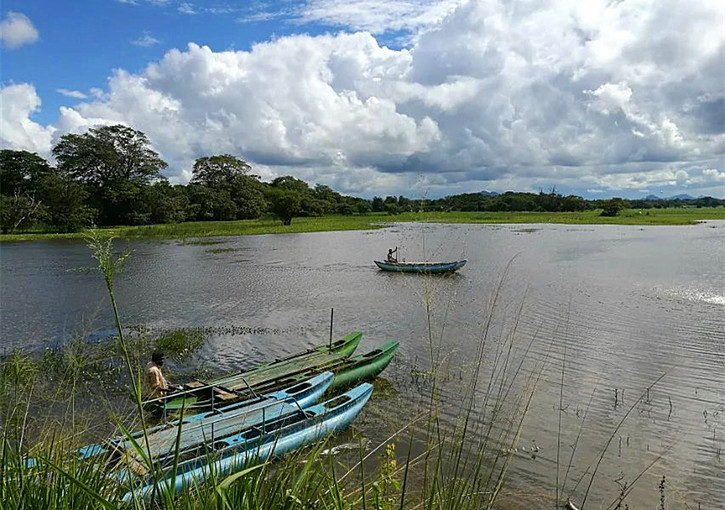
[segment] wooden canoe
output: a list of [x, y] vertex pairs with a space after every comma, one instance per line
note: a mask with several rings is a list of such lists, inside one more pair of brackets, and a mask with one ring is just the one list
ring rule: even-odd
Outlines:
[[[211, 406], [213, 401], [215, 406], [223, 406], [248, 398], [253, 392], [245, 392], [244, 396], [238, 394], [241, 389], [259, 388], [268, 383], [290, 375], [307, 371], [312, 368], [317, 369], [315, 374], [323, 372], [326, 366], [347, 358], [357, 347], [362, 337], [362, 332], [354, 332], [333, 343], [330, 350], [328, 344], [321, 345], [293, 355], [256, 366], [250, 369], [210, 381], [194, 381], [184, 386], [185, 392], [181, 395], [173, 395], [147, 402], [148, 407], [155, 407], [160, 411], [175, 412], [184, 407], [187, 411]], [[284, 384], [273, 386], [277, 389], [289, 386]]]
[[[327, 366], [325, 370], [332, 372], [334, 376], [333, 383], [329, 386], [328, 391], [334, 391], [343, 389], [360, 382], [372, 379], [381, 373], [389, 364], [397, 352], [399, 346], [398, 342], [390, 341], [377, 348], [364, 354], [358, 355], [339, 361]], [[314, 368], [307, 371], [291, 375], [287, 378], [271, 383], [269, 387], [264, 387], [265, 391], [272, 389], [276, 384], [289, 385], [295, 381], [312, 377], [316, 372]]]
[[130, 435], [109, 439], [105, 443], [89, 445], [78, 450], [79, 457], [84, 459], [103, 454], [109, 455], [109, 461], [126, 456], [141, 461], [142, 454], [156, 461], [161, 461], [174, 453], [178, 442], [180, 452], [198, 448], [208, 442], [266, 422], [287, 414], [296, 412], [317, 402], [332, 383], [334, 376], [331, 372], [324, 372], [314, 377], [303, 380], [290, 387], [224, 407], [176, 420], [147, 430], [145, 439], [143, 431], [138, 431]]
[[451, 273], [459, 269], [465, 265], [467, 260], [463, 260], [448, 262], [400, 262], [394, 263], [375, 260], [374, 262], [381, 270], [395, 272], [433, 274]]
[[[333, 381], [327, 391], [339, 390], [362, 381], [374, 378], [386, 368], [398, 350], [398, 343], [394, 341], [389, 341], [378, 348], [364, 354], [346, 358], [338, 358], [330, 359], [325, 363], [310, 367], [305, 370], [287, 373], [279, 377], [270, 378], [251, 376], [236, 386], [227, 387], [223, 390], [229, 395], [240, 400], [248, 398], [252, 391], [258, 394], [264, 394], [297, 384], [327, 370], [335, 375]], [[205, 410], [210, 408], [212, 404], [211, 398], [205, 399], [195, 399], [192, 406], [194, 410]], [[214, 399], [214, 406], [220, 406], [230, 403], [233, 398], [229, 397], [224, 401]], [[168, 409], [172, 410], [171, 405], [179, 405], [172, 400]]]
[[[151, 495], [160, 491], [169, 491], [174, 494], [205, 480], [212, 472], [217, 477], [239, 470], [249, 463], [263, 461], [273, 456], [278, 456], [324, 438], [347, 427], [362, 409], [369, 399], [372, 392], [372, 385], [364, 383], [325, 402], [307, 408], [302, 411], [265, 422], [264, 427], [251, 427], [237, 434], [213, 442], [213, 452], [201, 452], [198, 456], [164, 468], [163, 477], [156, 481], [146, 478], [140, 478], [141, 485], [127, 493], [123, 499], [127, 502], [136, 499], [148, 499]], [[132, 480], [136, 477], [129, 472], [124, 480]]]

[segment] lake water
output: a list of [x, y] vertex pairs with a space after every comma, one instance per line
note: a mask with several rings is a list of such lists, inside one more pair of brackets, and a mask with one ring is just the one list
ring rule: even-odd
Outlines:
[[[533, 495], [532, 502], [555, 495], [558, 421], [561, 415], [560, 486], [575, 442], [574, 455], [564, 490], [576, 502], [583, 498], [591, 471], [608, 439], [612, 439], [596, 477], [587, 507], [604, 508], [651, 463], [663, 456], [636, 484], [627, 501], [631, 508], [655, 508], [659, 501], [658, 482], [666, 475], [669, 508], [725, 508], [725, 221], [685, 227], [534, 225], [445, 225], [407, 224], [371, 231], [218, 238], [218, 244], [168, 241], [117, 242], [119, 248], [133, 249], [133, 255], [115, 283], [123, 324], [166, 328], [207, 326], [215, 333], [190, 363], [217, 373], [233, 371], [323, 342], [328, 338], [330, 309], [334, 307], [336, 338], [356, 329], [365, 333], [357, 352], [364, 352], [392, 338], [400, 342], [400, 353], [382, 376], [388, 383], [353, 425], [365, 435], [379, 442], [414, 415], [430, 388], [415, 374], [430, 369], [430, 352], [441, 363], [439, 397], [443, 426], [451, 431], [458, 418], [458, 403], [471, 376], [493, 295], [497, 295], [485, 354], [505, 353], [510, 340], [512, 366], [525, 359], [514, 389], [523, 392], [534, 379], [537, 383], [507, 484], [507, 489]], [[0, 243], [0, 353], [18, 347], [38, 349], [76, 334], [113, 327], [103, 280], [96, 272], [81, 270], [94, 264], [82, 242]], [[399, 258], [407, 260], [468, 260], [468, 264], [451, 278], [383, 273], [372, 264], [394, 246], [400, 247]], [[480, 375], [478, 394], [482, 397], [491, 367], [488, 361]], [[434, 342], [428, 341], [429, 316]]]

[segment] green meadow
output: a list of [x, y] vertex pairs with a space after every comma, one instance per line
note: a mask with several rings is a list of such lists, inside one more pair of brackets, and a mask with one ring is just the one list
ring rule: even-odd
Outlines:
[[[295, 217], [291, 225], [284, 226], [279, 220], [271, 218], [252, 220], [193, 222], [139, 226], [119, 226], [100, 230], [116, 237], [177, 239], [222, 236], [280, 234], [377, 229], [396, 223], [418, 222], [480, 224], [546, 224], [631, 225], [689, 225], [708, 220], [725, 220], [725, 207], [705, 208], [624, 209], [615, 217], [600, 217], [600, 210], [555, 213], [545, 212], [410, 212], [393, 215], [385, 213], [374, 213], [363, 215], [337, 215], [318, 217]], [[82, 239], [85, 231], [67, 234], [25, 233], [0, 236], [0, 241], [24, 241], [46, 239]]]

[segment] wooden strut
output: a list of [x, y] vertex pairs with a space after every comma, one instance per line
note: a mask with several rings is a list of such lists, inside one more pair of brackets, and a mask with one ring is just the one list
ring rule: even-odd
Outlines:
[[329, 352], [332, 352], [332, 347], [333, 329], [334, 309], [335, 308], [331, 308], [330, 330], [329, 341], [329, 346], [328, 348]]

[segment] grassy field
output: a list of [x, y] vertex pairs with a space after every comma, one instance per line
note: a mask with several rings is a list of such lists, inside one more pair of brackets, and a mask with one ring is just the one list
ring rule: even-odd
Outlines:
[[[392, 223], [405, 222], [417, 222], [487, 224], [524, 223], [645, 225], [687, 225], [706, 220], [725, 220], [725, 207], [712, 208], [675, 208], [642, 210], [634, 209], [623, 210], [617, 217], [602, 217], [599, 210], [579, 212], [550, 213], [540, 212], [427, 212], [392, 215], [385, 213], [375, 213], [364, 215], [295, 218], [290, 226], [285, 226], [278, 220], [269, 218], [256, 220], [195, 222], [141, 226], [121, 226], [102, 230], [119, 237], [140, 237], [180, 239], [201, 237], [320, 232], [325, 231], [366, 230], [384, 227]], [[74, 239], [83, 237], [83, 232], [68, 234], [26, 233], [0, 236], [0, 241], [22, 241], [46, 239]]]

